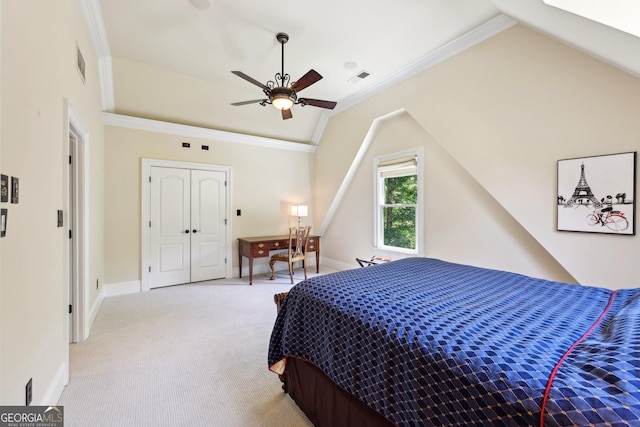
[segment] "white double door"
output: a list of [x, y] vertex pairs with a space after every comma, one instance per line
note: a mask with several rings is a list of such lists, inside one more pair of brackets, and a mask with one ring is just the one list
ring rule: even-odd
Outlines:
[[150, 288], [155, 288], [193, 282], [216, 279], [225, 277], [226, 244], [226, 176], [225, 172], [162, 167], [151, 167], [150, 206]]

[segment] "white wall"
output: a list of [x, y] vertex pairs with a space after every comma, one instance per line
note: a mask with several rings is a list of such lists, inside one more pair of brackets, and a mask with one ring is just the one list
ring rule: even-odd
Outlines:
[[[638, 237], [558, 232], [555, 225], [556, 163], [558, 159], [633, 151], [639, 150], [640, 80], [525, 27], [518, 25], [354, 107], [331, 118], [316, 154], [316, 220], [322, 221], [354, 155], [374, 119], [403, 107], [432, 139], [449, 166], [440, 172], [458, 180], [472, 194], [481, 198], [468, 205], [469, 210], [484, 209], [495, 225], [506, 224], [503, 231], [508, 234], [515, 233], [525, 252], [534, 251], [540, 259], [531, 262], [534, 275], [542, 277], [573, 276], [578, 283], [616, 288], [640, 286], [640, 265], [636, 261], [640, 248]], [[469, 227], [462, 231], [443, 226], [427, 214], [427, 255], [441, 253], [455, 261], [464, 260], [473, 252], [462, 248], [477, 247], [495, 254], [490, 261], [481, 259], [476, 261], [500, 269], [524, 272], [522, 265], [514, 261], [501, 238], [486, 241], [487, 236], [475, 234], [479, 227]], [[342, 262], [352, 262], [352, 257], [362, 255], [363, 244], [334, 231], [330, 223], [323, 248], [341, 246], [342, 252], [323, 252], [324, 256], [333, 257]], [[440, 190], [426, 196], [428, 205], [434, 206], [434, 197], [445, 194]], [[389, 140], [385, 149], [392, 152], [398, 142]], [[353, 183], [355, 193], [366, 194], [367, 190]], [[332, 161], [336, 155], [347, 155], [349, 160]], [[540, 253], [542, 248], [555, 262]], [[458, 247], [464, 255], [450, 249]]]
[[[89, 132], [91, 143], [89, 155], [89, 278], [102, 281], [103, 192], [102, 165], [103, 128], [100, 110], [100, 95], [96, 57], [78, 2], [74, 0], [58, 0], [43, 2], [19, 1], [2, 1], [1, 96], [1, 173], [20, 178], [20, 204], [1, 204], [9, 211], [7, 236], [0, 240], [2, 255], [0, 262], [0, 405], [24, 405], [26, 382], [33, 377], [33, 404], [55, 404], [68, 374], [67, 307], [67, 270], [68, 238], [65, 228], [58, 228], [56, 222], [57, 210], [66, 208], [68, 153], [65, 100], [73, 105]], [[82, 82], [76, 69], [76, 45], [82, 50], [86, 63], [86, 82]], [[96, 300], [96, 290], [91, 293], [90, 303]]]

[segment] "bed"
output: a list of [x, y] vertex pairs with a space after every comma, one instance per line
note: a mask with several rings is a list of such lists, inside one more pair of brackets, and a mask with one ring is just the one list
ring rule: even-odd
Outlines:
[[462, 265], [435, 259], [415, 257], [311, 278], [295, 285], [283, 300], [270, 339], [268, 367], [285, 381], [286, 390], [316, 426], [411, 426], [448, 425], [558, 426], [563, 425], [640, 426], [640, 289], [611, 290], [537, 279], [513, 273]]

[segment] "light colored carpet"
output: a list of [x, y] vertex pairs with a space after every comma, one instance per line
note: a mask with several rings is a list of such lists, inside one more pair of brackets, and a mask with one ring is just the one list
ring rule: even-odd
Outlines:
[[[291, 289], [288, 275], [280, 272], [274, 281], [268, 281], [266, 275], [256, 275], [252, 287], [245, 279], [230, 279], [156, 289], [149, 292], [105, 298], [88, 339], [72, 346], [70, 354], [70, 383], [65, 389], [58, 404], [64, 406], [66, 426], [90, 427], [95, 426], [258, 426], [291, 427], [312, 425], [287, 394], [283, 393], [278, 376], [267, 369], [268, 344], [276, 313], [273, 295]], [[297, 279], [302, 279], [302, 272], [296, 270]]]

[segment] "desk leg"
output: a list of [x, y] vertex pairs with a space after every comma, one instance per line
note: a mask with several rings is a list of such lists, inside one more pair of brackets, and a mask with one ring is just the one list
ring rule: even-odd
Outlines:
[[242, 260], [243, 256], [241, 251], [239, 248], [239, 278], [242, 278]]
[[319, 273], [319, 265], [320, 255], [319, 251], [316, 251], [315, 256], [316, 254], [316, 273]]
[[253, 258], [251, 257], [249, 257], [249, 279], [250, 285], [252, 285], [253, 269]]

